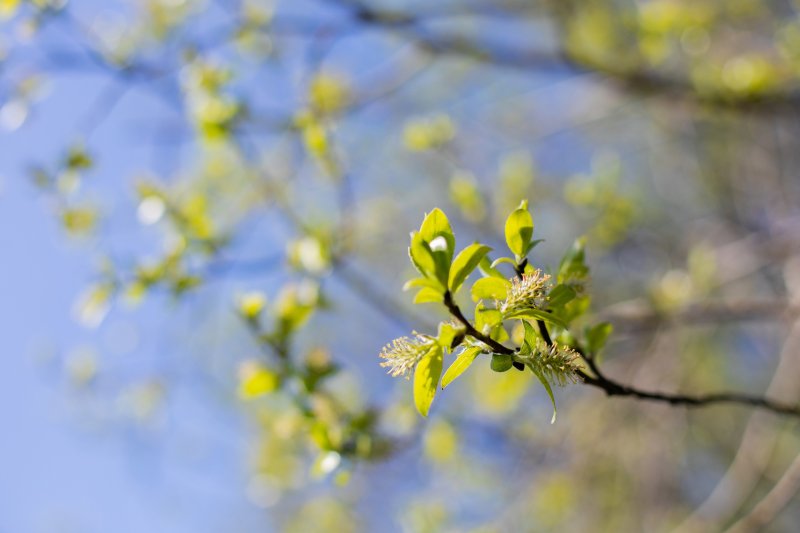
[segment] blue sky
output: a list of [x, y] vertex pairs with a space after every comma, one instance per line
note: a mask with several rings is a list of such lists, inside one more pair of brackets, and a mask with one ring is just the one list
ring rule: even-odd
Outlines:
[[[263, 515], [245, 499], [243, 433], [236, 416], [218, 401], [205, 401], [198, 388], [178, 382], [167, 413], [171, 423], [150, 432], [97, 416], [95, 402], [85, 401], [64, 377], [63, 363], [71, 351], [85, 345], [99, 351], [102, 366], [108, 350], [107, 332], [131, 327], [132, 319], [125, 311], [113, 311], [99, 331], [89, 331], [74, 322], [69, 313], [77, 296], [94, 275], [96, 258], [89, 245], [68, 240], [43, 195], [31, 185], [26, 169], [33, 161], [52, 161], [63, 150], [65, 141], [76, 137], [76, 124], [106, 82], [97, 76], [50, 78], [50, 94], [17, 132], [0, 131], [0, 320], [3, 342], [0, 372], [0, 532], [217, 531], [235, 517], [242, 529], [263, 523]], [[164, 111], [153, 100], [134, 92], [123, 100], [115, 115], [96, 132], [96, 143], [104, 155], [89, 179], [104, 181], [110, 187], [130, 186], [125, 177], [147, 147], [131, 147], [129, 120]], [[163, 310], [144, 321], [136, 319], [134, 337], [139, 339], [131, 353], [118, 356], [148, 360], [170, 344], [146, 341], [147, 336], [164, 332], [158, 326]]]

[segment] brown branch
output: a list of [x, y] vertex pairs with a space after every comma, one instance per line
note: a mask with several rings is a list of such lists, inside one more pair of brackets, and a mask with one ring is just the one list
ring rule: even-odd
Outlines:
[[[696, 408], [725, 403], [743, 405], [764, 409], [775, 413], [780, 414], [800, 417], [800, 406], [781, 403], [764, 397], [735, 392], [725, 392], [694, 395], [648, 391], [620, 383], [606, 376], [599, 368], [595, 359], [578, 348], [577, 350], [587, 363], [594, 376], [584, 371], [578, 372], [584, 383], [602, 390], [609, 396], [626, 396], [646, 401], [651, 401]], [[513, 349], [507, 347], [476, 330], [452, 299], [452, 295], [447, 291], [444, 296], [444, 304], [455, 318], [466, 328], [466, 333], [491, 347], [497, 353], [512, 355], [516, 353]], [[548, 332], [545, 323], [539, 323], [542, 332]], [[549, 338], [549, 333], [543, 333], [543, 338]]]

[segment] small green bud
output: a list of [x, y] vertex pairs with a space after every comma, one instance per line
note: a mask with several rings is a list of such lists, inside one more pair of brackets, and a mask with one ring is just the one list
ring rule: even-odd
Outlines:
[[507, 354], [493, 354], [491, 361], [491, 369], [496, 372], [506, 372], [511, 368], [513, 364], [512, 357]]

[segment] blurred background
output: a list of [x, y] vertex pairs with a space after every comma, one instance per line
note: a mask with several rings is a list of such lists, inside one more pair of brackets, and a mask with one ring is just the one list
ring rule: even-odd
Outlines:
[[728, 404], [695, 409], [606, 396], [581, 384], [556, 390], [560, 418], [550, 426], [550, 401], [537, 381], [517, 372], [498, 374], [479, 364], [437, 398], [427, 420], [415, 413], [410, 382], [386, 376], [377, 355], [386, 342], [415, 330], [432, 333], [447, 314], [439, 305], [414, 306], [401, 285], [414, 274], [407, 258], [408, 235], [434, 206], [449, 213], [460, 248], [477, 239], [503, 249], [503, 221], [522, 199], [528, 199], [541, 243], [530, 256], [534, 265], [551, 271], [575, 239], [585, 235], [592, 274], [590, 319], [615, 325], [601, 362], [608, 375], [644, 389], [699, 394], [732, 389], [796, 404], [800, 399], [800, 301], [800, 4], [789, 0], [471, 0], [430, 2], [363, 0], [0, 0], [0, 331], [4, 338], [0, 371], [0, 532], [406, 531], [797, 531], [800, 439], [795, 418]]

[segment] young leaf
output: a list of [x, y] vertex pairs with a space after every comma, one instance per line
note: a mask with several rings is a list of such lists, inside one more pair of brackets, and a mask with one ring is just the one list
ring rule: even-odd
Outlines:
[[418, 411], [423, 417], [427, 417], [432, 402], [435, 396], [440, 376], [441, 376], [443, 363], [443, 351], [440, 345], [434, 344], [428, 352], [419, 362], [416, 367], [414, 375], [413, 393], [415, 405]]
[[409, 256], [416, 269], [426, 278], [436, 278], [436, 262], [434, 258], [433, 253], [429, 245], [422, 237], [420, 233], [415, 232], [411, 234], [411, 241], [409, 249]]
[[435, 289], [428, 287], [423, 287], [415, 296], [413, 302], [414, 304], [431, 303], [441, 303], [443, 300], [443, 294], [441, 290]]
[[585, 238], [580, 238], [575, 241], [573, 245], [564, 256], [560, 264], [557, 278], [559, 283], [563, 283], [569, 281], [584, 281], [589, 273], [589, 269], [585, 263]]
[[545, 239], [537, 239], [530, 242], [525, 251], [525, 255], [526, 255], [536, 246], [541, 243], [545, 241]]
[[446, 322], [439, 323], [439, 329], [437, 339], [438, 342], [442, 348], [449, 349], [454, 339], [459, 332], [459, 329], [455, 327], [451, 324]]
[[489, 335], [492, 339], [500, 343], [507, 341], [510, 337], [507, 331], [501, 322], [492, 328]]
[[482, 274], [486, 277], [494, 277], [498, 278], [505, 279], [505, 276], [493, 266], [493, 262], [486, 256], [481, 259], [479, 266], [478, 266]]
[[492, 268], [496, 268], [499, 265], [503, 263], [507, 263], [515, 267], [516, 267], [517, 263], [514, 259], [507, 257], [500, 257], [492, 262], [491, 265]]
[[438, 281], [420, 277], [418, 278], [414, 278], [406, 282], [403, 286], [402, 290], [407, 291], [413, 288], [421, 288], [426, 287], [434, 289], [441, 291], [441, 286]]
[[568, 329], [568, 324], [562, 319], [552, 313], [539, 309], [531, 308], [533, 309], [526, 309], [514, 312], [504, 317], [507, 319], [519, 319], [523, 318], [541, 320], [551, 323], [564, 329]]
[[446, 243], [446, 249], [448, 253], [448, 263], [451, 261], [455, 246], [455, 238], [448, 219], [444, 212], [440, 208], [436, 208], [427, 214], [420, 228], [419, 234], [426, 242], [430, 244], [438, 237], [443, 237]]
[[549, 294], [548, 305], [553, 308], [561, 307], [574, 299], [577, 294], [573, 288], [567, 285], [559, 284], [552, 289]]
[[540, 334], [528, 321], [523, 320], [522, 322], [524, 329], [524, 341], [522, 346], [521, 353], [524, 351], [526, 355], [530, 354], [537, 345]]
[[452, 264], [450, 272], [448, 285], [452, 293], [455, 294], [469, 275], [478, 265], [481, 261], [491, 249], [490, 247], [479, 243], [473, 243], [465, 248], [457, 255]]
[[442, 210], [437, 208], [427, 214], [420, 228], [419, 234], [422, 240], [427, 244], [433, 258], [435, 266], [434, 271], [435, 276], [445, 287], [448, 283], [449, 273], [454, 252], [455, 246], [455, 238], [448, 220], [446, 216]]
[[487, 325], [489, 330], [502, 323], [503, 318], [500, 311], [492, 308], [488, 309], [484, 307], [482, 302], [475, 307], [475, 328], [480, 331], [488, 334]]
[[533, 365], [528, 365], [531, 370], [535, 374], [542, 384], [547, 392], [552, 404], [553, 408], [553, 414], [551, 420], [551, 424], [555, 423], [557, 413], [556, 404], [553, 392], [551, 387], [549, 383], [543, 375], [538, 371], [537, 371]]
[[481, 348], [476, 346], [472, 346], [461, 352], [456, 359], [447, 370], [442, 378], [442, 390], [467, 370], [481, 352]]
[[473, 285], [471, 291], [473, 301], [477, 301], [481, 299], [488, 299], [503, 300], [507, 298], [507, 293], [510, 283], [505, 279], [490, 277], [478, 279]]
[[511, 369], [513, 365], [513, 361], [512, 357], [508, 354], [493, 354], [491, 359], [490, 366], [493, 371], [502, 373], [507, 371]]
[[527, 208], [527, 202], [523, 201], [520, 205], [507, 219], [505, 226], [505, 236], [507, 244], [510, 250], [517, 256], [518, 260], [525, 255], [531, 242], [534, 227], [533, 220]]
[[602, 322], [586, 330], [586, 347], [589, 353], [593, 354], [599, 352], [604, 346], [608, 337], [613, 332], [613, 326], [607, 322]]

